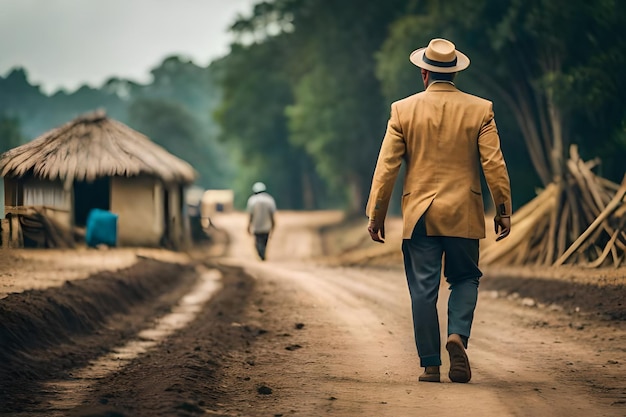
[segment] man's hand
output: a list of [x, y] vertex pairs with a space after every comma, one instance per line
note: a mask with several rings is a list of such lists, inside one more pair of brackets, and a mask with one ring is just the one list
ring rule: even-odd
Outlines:
[[372, 240], [380, 243], [384, 243], [385, 235], [384, 220], [380, 221], [374, 220], [370, 220], [368, 227], [368, 231]]
[[494, 219], [494, 225], [495, 233], [497, 234], [496, 241], [502, 240], [508, 236], [510, 232], [511, 228], [511, 221], [510, 216], [504, 217], [500, 217], [498, 214]]

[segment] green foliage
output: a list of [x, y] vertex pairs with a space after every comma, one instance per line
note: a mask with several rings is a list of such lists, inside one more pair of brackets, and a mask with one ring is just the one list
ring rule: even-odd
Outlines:
[[8, 150], [18, 146], [22, 144], [23, 139], [21, 133], [18, 119], [12, 117], [0, 116], [0, 154]]
[[[457, 84], [467, 91], [493, 99], [505, 151], [507, 159], [518, 202], [523, 202], [532, 196], [536, 176], [528, 172], [527, 166], [532, 162], [544, 183], [552, 180], [552, 176], [558, 169], [559, 158], [554, 153], [562, 152], [561, 161], [567, 158], [568, 144], [577, 142], [584, 157], [602, 156], [605, 176], [618, 181], [624, 173], [622, 160], [626, 150], [621, 141], [626, 106], [621, 98], [626, 94], [626, 80], [620, 75], [626, 63], [625, 33], [622, 28], [626, 26], [626, 4], [611, 0], [589, 1], [579, 0], [449, 0], [445, 2], [431, 0], [423, 2], [422, 7], [392, 23], [390, 34], [377, 57], [378, 64], [377, 73], [381, 79], [385, 96], [391, 101], [411, 93], [406, 86], [414, 77], [419, 81], [417, 70], [406, 62], [409, 51], [424, 45], [433, 37], [445, 37], [454, 41], [459, 48], [473, 59], [470, 68], [458, 77]], [[515, 186], [523, 183], [523, 190]]]
[[[189, 162], [200, 174], [198, 184], [205, 188], [231, 188], [235, 170], [233, 159], [228, 148], [218, 142], [219, 129], [213, 118], [213, 114], [221, 99], [221, 93], [216, 84], [215, 69], [199, 67], [190, 61], [177, 56], [172, 56], [167, 58], [157, 67], [151, 71], [153, 82], [146, 85], [112, 83], [116, 87], [128, 91], [128, 100], [132, 103], [128, 113], [128, 124], [141, 126], [142, 131], [151, 132], [148, 136], [177, 156]], [[165, 131], [159, 130], [159, 126], [163, 127]]]
[[283, 43], [284, 37], [278, 36], [263, 43], [249, 46], [234, 45], [231, 54], [226, 58], [214, 64], [217, 68], [223, 90], [223, 102], [216, 115], [221, 125], [221, 141], [233, 148], [239, 148], [238, 156], [240, 180], [236, 189], [236, 203], [241, 207], [247, 198], [252, 183], [259, 180], [266, 182], [268, 188], [275, 196], [278, 206], [284, 208], [314, 208], [320, 206], [323, 193], [318, 188], [319, 181], [314, 171], [309, 157], [298, 147], [290, 146], [285, 113], [285, 108], [293, 102], [288, 76], [284, 70], [284, 64], [288, 50]]
[[223, 188], [228, 186], [229, 175], [227, 162], [227, 156], [218, 152], [217, 148], [207, 146], [202, 135], [202, 128], [193, 115], [181, 104], [160, 99], [151, 99], [143, 98], [133, 102], [129, 109], [129, 125], [135, 129], [143, 133], [156, 143], [162, 146], [171, 153], [189, 162], [198, 172], [200, 176], [198, 182], [206, 188]]
[[[271, 90], [284, 91], [281, 102], [265, 103], [263, 117], [276, 123], [277, 136], [287, 148], [300, 149], [315, 169], [315, 175], [323, 179], [327, 195], [334, 195], [350, 209], [361, 212], [365, 193], [371, 179], [371, 173], [385, 125], [386, 109], [375, 72], [374, 55], [387, 35], [387, 25], [401, 14], [405, 1], [393, 0], [385, 2], [348, 0], [340, 2], [325, 0], [279, 0], [259, 4], [250, 18], [240, 20], [232, 26], [243, 43], [246, 39], [255, 41], [247, 46], [236, 45], [226, 61], [229, 77], [222, 85], [225, 91], [225, 101], [220, 118], [224, 131], [237, 124], [230, 120], [245, 109], [245, 101], [268, 100], [276, 95], [250, 86], [259, 75], [269, 84], [278, 76], [281, 86]], [[255, 146], [239, 125], [239, 133], [228, 132], [230, 139], [253, 153]], [[236, 69], [242, 61], [247, 63], [240, 67], [249, 72], [244, 74]], [[255, 134], [263, 136], [257, 126], [260, 122], [254, 121]], [[239, 105], [233, 105], [230, 99], [240, 97]], [[269, 169], [276, 170], [274, 166], [267, 164]], [[308, 171], [308, 178], [315, 178]], [[304, 192], [300, 186], [297, 192]]]
[[22, 134], [27, 140], [31, 140], [50, 129], [65, 123], [83, 113], [101, 108], [106, 109], [110, 116], [116, 118], [122, 117], [125, 112], [125, 104], [118, 96], [85, 86], [70, 94], [60, 90], [52, 96], [45, 95], [38, 86], [29, 84], [27, 70], [20, 68], [12, 70], [5, 78], [0, 77], [0, 114], [7, 114], [19, 119]]
[[[604, 160], [605, 170], [604, 174], [615, 180], [621, 180], [624, 171], [622, 162], [615, 163], [617, 155], [610, 153], [617, 151], [626, 157], [626, 150], [615, 138], [626, 116], [626, 106], [621, 98], [626, 94], [626, 81], [622, 75], [626, 62], [626, 34], [623, 29], [626, 24], [626, 5], [622, 2], [609, 0], [589, 2], [582, 0], [518, 0], [512, 1], [500, 18], [499, 31], [491, 34], [491, 45], [498, 45], [494, 55], [483, 57], [488, 65], [496, 65], [505, 69], [509, 76], [498, 81], [503, 88], [511, 81], [511, 75], [519, 80], [525, 78], [527, 83], [544, 99], [551, 100], [563, 116], [563, 126], [566, 142], [580, 145], [581, 153], [589, 158], [599, 156]], [[486, 3], [485, 11], [497, 1], [493, 0]], [[540, 110], [544, 103], [532, 103]]]

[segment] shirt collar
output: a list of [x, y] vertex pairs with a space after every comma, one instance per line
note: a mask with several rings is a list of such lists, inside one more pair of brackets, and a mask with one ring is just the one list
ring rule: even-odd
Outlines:
[[432, 85], [438, 83], [445, 83], [450, 84], [454, 86], [455, 85], [454, 82], [445, 80], [433, 80], [430, 85]]
[[426, 91], [457, 91], [457, 88], [453, 82], [445, 81], [437, 81], [429, 84], [429, 85], [426, 89]]

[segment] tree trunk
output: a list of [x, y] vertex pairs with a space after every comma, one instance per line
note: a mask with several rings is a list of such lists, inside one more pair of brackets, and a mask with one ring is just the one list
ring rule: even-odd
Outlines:
[[304, 210], [313, 210], [317, 208], [314, 189], [312, 180], [309, 172], [305, 171], [301, 173], [302, 195], [302, 202]]
[[347, 187], [349, 201], [349, 205], [348, 209], [350, 214], [356, 214], [363, 213], [365, 208], [364, 208], [361, 182], [359, 178], [351, 177], [348, 180], [348, 189]]

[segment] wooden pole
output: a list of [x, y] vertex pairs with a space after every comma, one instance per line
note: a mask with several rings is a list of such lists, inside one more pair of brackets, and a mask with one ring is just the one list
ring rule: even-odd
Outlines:
[[600, 225], [601, 225], [608, 216], [619, 207], [626, 192], [626, 174], [619, 189], [611, 201], [595, 220], [576, 240], [568, 249], [552, 266], [560, 266], [576, 251], [589, 235]]

